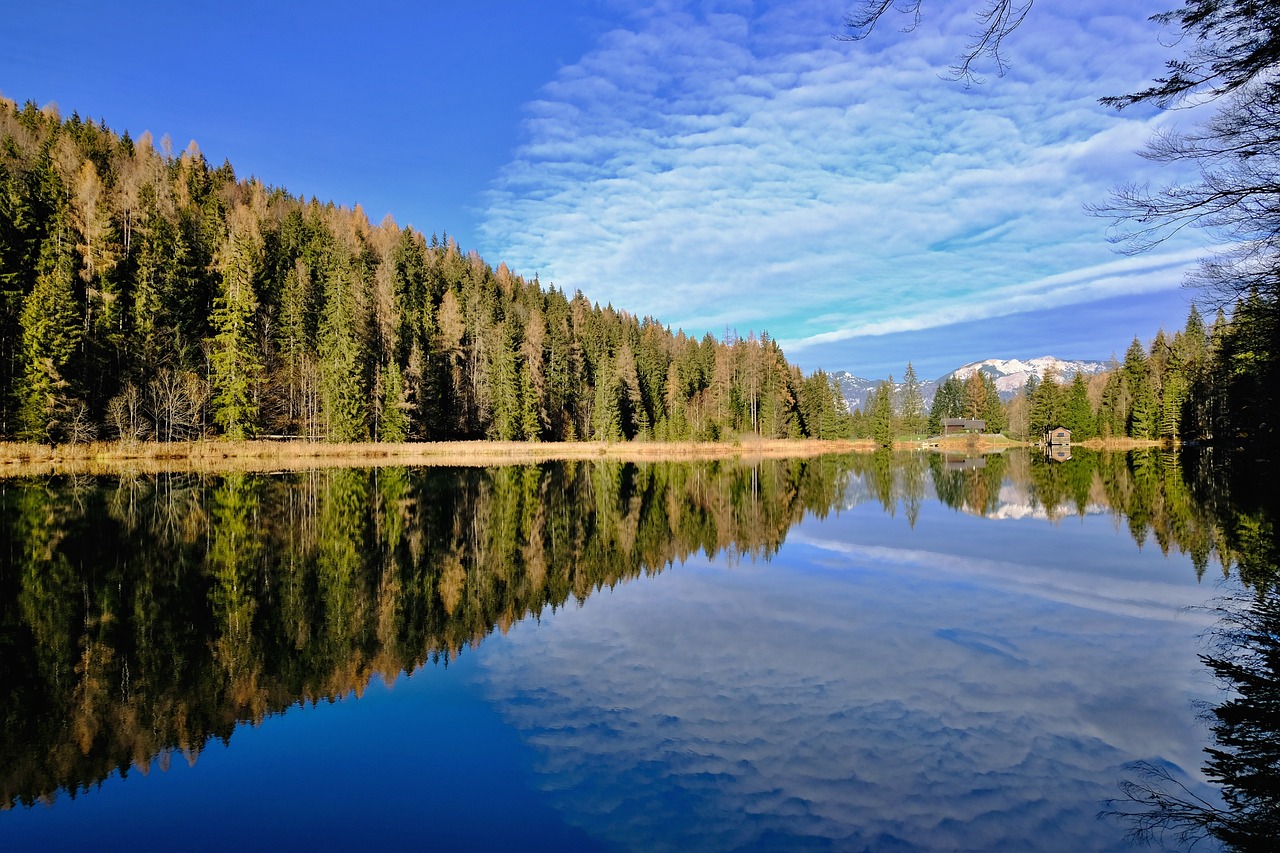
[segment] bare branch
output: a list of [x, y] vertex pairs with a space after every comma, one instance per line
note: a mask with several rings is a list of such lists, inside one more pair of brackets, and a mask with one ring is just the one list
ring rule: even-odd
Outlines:
[[[974, 67], [983, 59], [990, 59], [995, 65], [997, 76], [1003, 76], [1010, 66], [1002, 50], [1004, 40], [1023, 23], [1035, 0], [988, 0], [986, 5], [975, 13], [978, 29], [950, 69], [949, 79], [961, 81], [968, 85], [984, 82]], [[846, 17], [845, 24], [850, 33], [836, 36], [843, 41], [860, 41], [870, 36], [881, 19], [891, 11], [908, 16], [911, 22], [902, 30], [910, 32], [920, 25], [922, 0], [863, 0], [858, 9]]]

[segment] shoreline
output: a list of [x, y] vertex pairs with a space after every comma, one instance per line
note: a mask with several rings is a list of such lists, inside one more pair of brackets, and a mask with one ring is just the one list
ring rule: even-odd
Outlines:
[[[32, 443], [0, 442], [0, 478], [66, 474], [120, 474], [258, 472], [289, 471], [336, 467], [431, 466], [478, 467], [558, 461], [612, 460], [625, 462], [808, 458], [828, 454], [876, 452], [877, 444], [871, 439], [746, 439], [728, 442], [667, 442], [645, 441], [615, 442], [527, 442], [463, 441], [329, 444], [324, 442], [260, 440], [234, 442], [216, 439], [187, 442], [95, 442], [86, 444], [51, 446]], [[1031, 443], [994, 437], [896, 441], [893, 449], [939, 452], [990, 452], [1012, 447], [1036, 447]], [[1160, 442], [1125, 439], [1092, 439], [1072, 446], [1111, 451], [1160, 446]]]
[[101, 442], [53, 447], [26, 443], [0, 442], [0, 478], [55, 474], [212, 473], [228, 471], [266, 472], [335, 467], [431, 466], [472, 467], [563, 461], [609, 460], [627, 462], [805, 458], [834, 453], [871, 452], [875, 444], [868, 440], [766, 439], [731, 442], [523, 442], [464, 441], [334, 444], [304, 441], [228, 441], [214, 440], [176, 443], [138, 442]]

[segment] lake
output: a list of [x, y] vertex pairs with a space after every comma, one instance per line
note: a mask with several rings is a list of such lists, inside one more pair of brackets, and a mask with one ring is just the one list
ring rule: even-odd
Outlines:
[[1159, 450], [1107, 455], [1079, 450], [1059, 464], [1020, 450], [986, 457], [890, 454], [756, 462], [651, 463], [587, 462], [489, 468], [382, 468], [248, 474], [0, 479], [0, 665], [4, 718], [0, 739], [0, 849], [251, 850], [362, 848], [576, 850], [1126, 850], [1134, 828], [1177, 824], [1149, 810], [1152, 779], [1215, 816], [1232, 813], [1233, 775], [1204, 751], [1223, 742], [1224, 672], [1204, 662], [1224, 646], [1223, 624], [1271, 596], [1276, 540], [1269, 508], [1238, 499], [1215, 466]]

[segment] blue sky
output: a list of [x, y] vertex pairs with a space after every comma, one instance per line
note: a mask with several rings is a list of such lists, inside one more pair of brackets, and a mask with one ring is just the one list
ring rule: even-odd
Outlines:
[[1106, 358], [1137, 336], [1182, 326], [1191, 294], [1180, 287], [1184, 271], [1208, 245], [1204, 234], [1184, 234], [1149, 255], [1125, 259], [1107, 241], [1107, 223], [1083, 212], [1121, 182], [1160, 184], [1173, 177], [1135, 154], [1155, 128], [1192, 117], [1138, 109], [1119, 114], [1097, 105], [1098, 97], [1132, 91], [1156, 74], [1169, 54], [1149, 18], [1170, 0], [1041, 2], [1008, 44], [1009, 74], [969, 89], [940, 77], [974, 28], [974, 0], [925, 0], [921, 27], [903, 34], [898, 19], [861, 44], [833, 40], [854, 0], [669, 0], [645, 5], [615, 0], [327, 3], [109, 4], [50, 1], [8, 4], [0, 37], [0, 92], [16, 101], [50, 102], [133, 134], [169, 135], [179, 150], [194, 138], [209, 159], [303, 196], [362, 206], [375, 223], [387, 215], [427, 233], [448, 233], [492, 262], [695, 334], [767, 330], [802, 367], [899, 376], [909, 359], [923, 378], [986, 357]]

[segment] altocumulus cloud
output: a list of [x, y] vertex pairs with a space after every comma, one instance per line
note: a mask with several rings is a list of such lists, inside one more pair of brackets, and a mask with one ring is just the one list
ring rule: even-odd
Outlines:
[[1117, 264], [1102, 222], [1083, 213], [1085, 203], [1104, 201], [1114, 184], [1162, 178], [1134, 152], [1166, 116], [1138, 111], [1118, 115], [1097, 105], [1098, 96], [1131, 91], [1159, 69], [1165, 57], [1146, 18], [1163, 4], [1144, 0], [1119, 7], [1103, 0], [1039, 6], [1011, 43], [1012, 72], [971, 90], [938, 77], [974, 26], [966, 4], [927, 3], [924, 24], [911, 35], [896, 35], [892, 24], [874, 41], [851, 44], [835, 41], [844, 9], [826, 0], [696, 3], [670, 0], [634, 13], [543, 87], [540, 99], [527, 105], [523, 143], [492, 188], [482, 233], [485, 250], [521, 270], [688, 331], [766, 329], [790, 348], [994, 316], [1047, 304], [1071, 304], [1176, 286], [1193, 253], [1191, 237], [1147, 258]]

